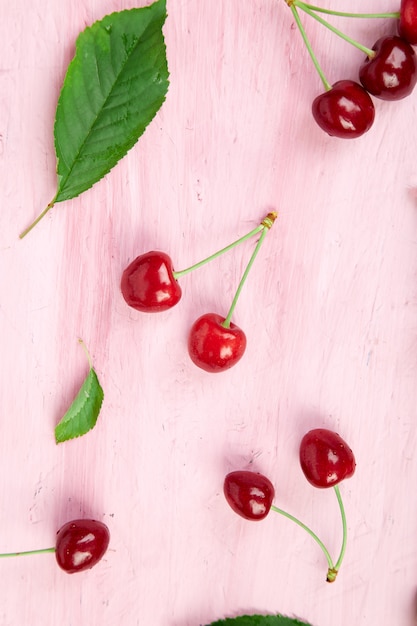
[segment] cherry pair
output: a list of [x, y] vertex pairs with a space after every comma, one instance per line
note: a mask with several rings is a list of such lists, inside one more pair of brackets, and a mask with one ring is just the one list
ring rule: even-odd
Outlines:
[[50, 548], [22, 552], [8, 553], [0, 554], [0, 558], [52, 552], [55, 553], [57, 563], [61, 569], [70, 574], [79, 572], [90, 569], [100, 561], [107, 550], [110, 539], [110, 535], [108, 527], [104, 523], [91, 519], [78, 519], [67, 522], [57, 531], [55, 546]]
[[[348, 13], [312, 6], [300, 0], [285, 0], [291, 9], [314, 64], [324, 84], [325, 92], [315, 98], [312, 105], [313, 116], [318, 125], [330, 135], [342, 138], [353, 138], [361, 136], [371, 128], [375, 118], [375, 108], [371, 95], [383, 100], [392, 101], [402, 99], [411, 93], [417, 81], [417, 57], [412, 46], [417, 43], [417, 0], [402, 0], [399, 12], [393, 13], [367, 14]], [[331, 85], [327, 80], [312, 49], [298, 14], [297, 7], [302, 10], [341, 37], [365, 53], [366, 57], [359, 68], [359, 82], [351, 80], [341, 80]], [[323, 13], [348, 17], [362, 17], [366, 18], [385, 17], [396, 18], [398, 25], [398, 35], [380, 37], [371, 49], [355, 41], [320, 17], [317, 13]]]
[[270, 212], [256, 228], [224, 248], [186, 269], [181, 271], [175, 271], [170, 257], [165, 252], [151, 251], [136, 257], [123, 272], [121, 282], [121, 292], [128, 305], [141, 312], [160, 312], [168, 310], [177, 304], [183, 295], [178, 280], [186, 274], [202, 266], [255, 235], [261, 234], [240, 282], [228, 313], [225, 317], [216, 313], [206, 313], [199, 317], [191, 327], [188, 338], [188, 350], [191, 360], [203, 370], [214, 373], [224, 371], [235, 365], [244, 354], [247, 342], [245, 332], [231, 321], [239, 295], [266, 234], [273, 224], [277, 216], [276, 212]]
[[245, 470], [237, 470], [226, 475], [223, 488], [225, 497], [232, 510], [245, 519], [253, 521], [263, 520], [268, 514], [271, 509], [291, 520], [307, 531], [310, 536], [317, 542], [326, 557], [328, 566], [327, 577], [327, 582], [334, 582], [341, 565], [346, 550], [347, 530], [346, 517], [340, 491], [338, 486], [341, 481], [352, 476], [356, 468], [356, 464], [353, 452], [343, 439], [336, 433], [327, 429], [318, 428], [310, 431], [303, 436], [299, 449], [299, 459], [302, 470], [309, 483], [318, 488], [334, 487], [342, 517], [343, 533], [342, 548], [335, 564], [327, 548], [315, 533], [297, 518], [273, 505], [275, 490], [271, 481], [265, 475]]

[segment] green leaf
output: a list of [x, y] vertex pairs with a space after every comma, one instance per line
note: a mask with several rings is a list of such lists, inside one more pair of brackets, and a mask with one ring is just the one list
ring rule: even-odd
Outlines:
[[137, 141], [164, 102], [168, 87], [168, 73], [165, 44], [162, 30], [166, 17], [166, 0], [158, 0], [150, 6], [121, 11], [108, 15], [81, 33], [76, 41], [76, 53], [68, 68], [58, 103], [55, 122], [55, 145], [57, 157], [58, 187], [54, 202], [62, 201], [75, 197], [90, 187], [108, 173]]
[[55, 197], [29, 227], [20, 234], [21, 239], [33, 228], [56, 203], [76, 197], [104, 177], [135, 144], [164, 102], [169, 84], [165, 42], [162, 30], [166, 17], [166, 0], [158, 0], [149, 6], [112, 13], [84, 30], [77, 38], [75, 55], [68, 67], [58, 102], [54, 127], [55, 147], [57, 159], [57, 188]]
[[95, 425], [100, 412], [104, 396], [103, 390], [100, 384], [96, 373], [91, 364], [90, 360], [90, 370], [73, 402], [63, 417], [55, 428], [55, 439], [57, 444], [83, 435], [92, 429]]
[[312, 626], [306, 622], [294, 618], [287, 617], [280, 615], [269, 615], [265, 616], [259, 615], [244, 615], [234, 618], [229, 618], [214, 622], [207, 626]]

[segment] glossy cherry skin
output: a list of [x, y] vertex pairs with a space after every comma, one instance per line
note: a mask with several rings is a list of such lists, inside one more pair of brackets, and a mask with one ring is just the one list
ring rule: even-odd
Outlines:
[[57, 533], [56, 540], [56, 549], [55, 554], [58, 565], [65, 571], [70, 574], [80, 572], [91, 568], [98, 563], [105, 553], [108, 547], [110, 538], [109, 530], [106, 525], [101, 522], [90, 519], [77, 519], [69, 522], [62, 526]]
[[242, 357], [246, 348], [246, 338], [245, 334], [239, 327], [232, 323], [228, 329], [222, 325], [226, 318], [214, 313], [206, 313], [196, 320], [190, 330], [188, 340], [188, 350], [191, 358], [195, 365], [208, 372], [217, 373], [228, 369], [235, 365]]
[[330, 430], [320, 429], [314, 429], [305, 434], [301, 442], [299, 452], [299, 456], [301, 467], [308, 481], [314, 486], [320, 488], [326, 488], [334, 486], [343, 480], [352, 476], [355, 470], [356, 464], [355, 458], [353, 452], [344, 440], [336, 433]]
[[400, 17], [398, 23], [398, 34], [409, 43], [413, 45], [417, 45], [417, 0], [401, 0], [400, 11]]
[[180, 300], [182, 293], [181, 288], [175, 277], [171, 259], [167, 254], [157, 251], [151, 251], [137, 257], [123, 272], [121, 283], [122, 294], [128, 305], [141, 312], [161, 312], [173, 307]]
[[374, 122], [375, 114], [375, 109], [371, 98], [361, 85], [351, 80], [342, 80], [335, 83], [330, 90], [321, 94], [314, 99], [312, 106], [313, 117], [319, 126], [330, 135], [340, 138], [356, 138], [368, 131]]
[[374, 96], [384, 100], [398, 100], [410, 95], [417, 81], [417, 70], [416, 55], [411, 45], [401, 38], [396, 36], [379, 38], [372, 48], [376, 53], [373, 58], [367, 57], [360, 67], [359, 74], [360, 81], [366, 90]]
[[275, 494], [274, 487], [269, 479], [262, 474], [243, 470], [237, 470], [226, 475], [223, 488], [225, 497], [231, 508], [239, 515], [247, 520], [258, 521], [264, 519], [269, 513]]

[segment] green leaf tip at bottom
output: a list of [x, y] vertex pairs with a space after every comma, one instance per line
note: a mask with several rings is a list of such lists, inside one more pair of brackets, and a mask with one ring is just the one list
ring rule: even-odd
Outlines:
[[55, 428], [55, 439], [57, 444], [84, 435], [94, 427], [97, 421], [101, 408], [104, 397], [104, 393], [99, 381], [96, 373], [91, 364], [88, 353], [87, 354], [90, 364], [90, 370], [73, 402], [65, 414]]
[[166, 17], [166, 0], [158, 0], [149, 6], [112, 13], [84, 30], [77, 38], [75, 55], [68, 68], [57, 106], [54, 131], [57, 162], [58, 187], [54, 203], [75, 197], [90, 187], [108, 173], [137, 141], [164, 102], [169, 83], [165, 44], [162, 30]]
[[24, 237], [56, 203], [76, 197], [102, 179], [134, 145], [164, 103], [169, 84], [169, 77], [164, 36], [162, 31], [166, 18], [166, 0], [158, 0], [145, 7], [128, 9], [110, 14], [85, 29], [77, 38], [75, 55], [69, 64], [58, 101], [54, 127], [55, 148], [57, 160], [57, 189], [54, 198], [32, 224], [20, 234], [20, 238]]
[[310, 626], [312, 625], [304, 621], [301, 621], [295, 618], [288, 617], [281, 615], [268, 615], [264, 616], [255, 614], [253, 615], [245, 615], [233, 618], [228, 618], [212, 623], [206, 626]]

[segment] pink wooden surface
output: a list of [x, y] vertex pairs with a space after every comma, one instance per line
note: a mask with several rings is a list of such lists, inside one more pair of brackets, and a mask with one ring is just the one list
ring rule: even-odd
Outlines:
[[[69, 626], [82, 625], [199, 626], [221, 617], [251, 611], [293, 613], [317, 626], [415, 625], [417, 553], [416, 442], [417, 304], [416, 95], [397, 103], [376, 102], [376, 122], [369, 133], [357, 141], [342, 141], [325, 136], [312, 121], [309, 105], [322, 89], [286, 5], [278, 0], [169, 0], [165, 31], [171, 80], [167, 101], [138, 144], [109, 176], [79, 198], [57, 206], [23, 242], [17, 236], [51, 199], [55, 189], [53, 128], [56, 100], [78, 33], [104, 14], [142, 4], [131, 0], [1, 0], [0, 115], [1, 400], [0, 552], [53, 546], [56, 529], [68, 519], [89, 515], [107, 522], [112, 536], [110, 549], [101, 564], [85, 574], [68, 576], [56, 567], [53, 554], [0, 561], [0, 626]], [[249, 344], [244, 359], [231, 371], [213, 376], [195, 368], [185, 349], [188, 328], [197, 316], [210, 310], [225, 314], [254, 243], [248, 243], [181, 281], [185, 296], [175, 309], [160, 315], [141, 315], [126, 306], [118, 289], [122, 269], [138, 254], [153, 248], [167, 250], [179, 270], [249, 231], [271, 207], [281, 214], [265, 242], [240, 299], [234, 319], [246, 332]], [[312, 526], [336, 556], [340, 546], [341, 527], [334, 493], [311, 488], [298, 465], [298, 444], [305, 431], [318, 425], [339, 431], [355, 450], [357, 474], [341, 486], [348, 518], [349, 542], [344, 565], [334, 585], [324, 583], [326, 564], [320, 550], [302, 530], [273, 512], [264, 522], [251, 524], [233, 514], [223, 499], [222, 484], [226, 471], [251, 467], [268, 475], [276, 486], [276, 503]], [[74, 396], [88, 369], [78, 336], [87, 343], [106, 394], [97, 429], [80, 439], [56, 447], [52, 430]], [[303, 20], [330, 81], [355, 77], [362, 55], [311, 20]], [[392, 32], [392, 21], [333, 21], [370, 46], [382, 34]], [[338, 1], [334, 9], [397, 10], [396, 0]]]

